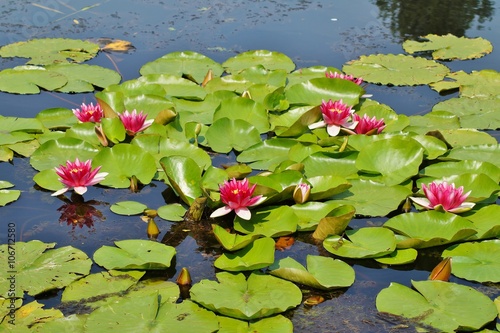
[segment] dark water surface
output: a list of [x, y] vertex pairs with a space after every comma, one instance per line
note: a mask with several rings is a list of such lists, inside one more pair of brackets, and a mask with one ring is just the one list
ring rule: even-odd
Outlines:
[[[98, 3], [88, 0], [45, 0], [35, 1], [1, 0], [0, 5], [0, 45], [36, 38], [61, 37], [85, 39], [105, 37], [128, 40], [136, 47], [135, 51], [127, 54], [101, 54], [89, 62], [113, 69], [115, 63], [124, 80], [136, 78], [142, 65], [170, 52], [190, 50], [204, 54], [219, 62], [246, 50], [265, 49], [283, 52], [294, 60], [298, 68], [319, 65], [331, 66], [341, 69], [343, 64], [364, 54], [381, 53], [402, 53], [401, 41], [430, 33], [485, 38], [493, 43], [494, 49], [492, 53], [478, 60], [445, 63], [453, 71], [491, 69], [500, 71], [499, 51], [500, 41], [500, 1], [433, 1], [347, 0], [335, 1], [203, 1], [103, 0]], [[171, 194], [164, 183], [154, 182], [137, 193], [122, 190], [93, 187], [84, 196], [95, 201], [75, 206], [51, 196], [49, 192], [35, 188], [32, 178], [35, 174], [27, 159], [14, 158], [13, 163], [0, 163], [0, 180], [8, 180], [22, 191], [20, 200], [0, 208], [0, 243], [6, 243], [6, 223], [16, 222], [17, 241], [40, 240], [46, 242], [57, 242], [58, 246], [73, 245], [90, 255], [102, 245], [112, 245], [115, 240], [134, 238], [146, 239], [146, 225], [140, 218], [115, 215], [109, 211], [109, 205], [122, 200], [140, 201], [155, 209], [165, 204]], [[378, 332], [399, 331], [403, 324], [411, 326], [401, 331], [414, 332], [412, 325], [378, 315], [375, 308], [375, 296], [392, 281], [410, 286], [410, 280], [427, 279], [429, 272], [440, 260], [441, 248], [422, 252], [414, 264], [391, 268], [383, 267], [370, 260], [347, 261], [356, 269], [356, 281], [351, 288], [322, 294], [329, 300], [311, 309], [302, 305], [286, 315], [293, 321], [295, 332]], [[213, 262], [220, 251], [218, 244], [204, 229], [157, 219], [162, 241], [177, 248], [175, 267], [163, 274], [174, 282], [181, 267], [188, 267], [194, 282], [206, 278], [215, 279]], [[392, 107], [396, 112], [411, 115], [429, 112], [435, 103], [456, 95], [441, 96], [426, 86], [410, 87], [393, 87], [369, 85], [365, 88], [378, 101]], [[0, 93], [0, 116], [34, 117], [41, 110], [54, 107], [74, 108], [82, 103], [94, 101], [93, 94], [72, 95], [44, 92], [39, 95], [28, 96]], [[331, 255], [302, 235], [289, 252], [277, 252], [277, 259], [290, 255], [303, 264], [307, 254]], [[73, 209], [85, 209], [90, 215], [81, 227], [66, 219]], [[451, 281], [474, 286], [493, 298], [499, 294], [498, 286], [478, 285], [453, 277]], [[351, 226], [381, 225], [387, 218], [352, 220]], [[43, 295], [39, 301], [48, 307], [58, 305], [60, 294]], [[0, 59], [0, 70], [25, 63], [23, 59]], [[93, 272], [100, 269], [94, 265]]]

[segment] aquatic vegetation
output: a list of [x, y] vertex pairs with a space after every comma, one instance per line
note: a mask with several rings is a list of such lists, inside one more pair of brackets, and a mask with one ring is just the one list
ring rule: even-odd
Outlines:
[[427, 185], [422, 183], [422, 189], [426, 197], [427, 198], [415, 197], [410, 197], [413, 202], [427, 209], [442, 209], [454, 213], [459, 213], [467, 211], [473, 208], [475, 204], [470, 202], [465, 202], [471, 191], [464, 193], [464, 189], [463, 186], [456, 188], [454, 183], [449, 184], [445, 181], [440, 183], [433, 182]]
[[330, 98], [327, 102], [323, 101], [320, 107], [323, 117], [323, 121], [322, 121], [308, 125], [310, 129], [313, 129], [321, 127], [327, 127], [327, 131], [330, 136], [337, 136], [340, 132], [341, 128], [353, 129], [357, 126], [357, 122], [352, 120], [352, 116], [354, 112], [351, 106], [343, 103], [342, 99], [333, 102]]
[[353, 115], [353, 119], [357, 124], [353, 131], [357, 134], [364, 134], [369, 135], [376, 134], [380, 134], [386, 126], [383, 118], [378, 120], [374, 115], [371, 119], [366, 113], [362, 117], [355, 113]]
[[124, 126], [127, 133], [132, 136], [139, 132], [144, 130], [149, 127], [153, 123], [154, 119], [147, 120], [147, 114], [144, 114], [142, 110], [138, 113], [135, 109], [131, 112], [127, 111], [127, 110], [122, 113], [119, 113], [118, 115]]
[[103, 111], [100, 105], [98, 104], [94, 105], [93, 103], [88, 104], [82, 103], [81, 107], [76, 109], [72, 109], [73, 112], [80, 122], [91, 122], [98, 123], [100, 122], [102, 117], [103, 117]]
[[99, 166], [94, 169], [91, 167], [92, 160], [88, 160], [82, 163], [77, 157], [74, 162], [68, 161], [67, 160], [66, 165], [61, 165], [55, 168], [56, 174], [60, 177], [59, 180], [65, 187], [52, 194], [54, 197], [64, 193], [69, 190], [73, 189], [77, 193], [81, 195], [87, 192], [87, 187], [97, 184], [102, 181], [109, 173], [103, 172], [99, 173], [101, 167]]

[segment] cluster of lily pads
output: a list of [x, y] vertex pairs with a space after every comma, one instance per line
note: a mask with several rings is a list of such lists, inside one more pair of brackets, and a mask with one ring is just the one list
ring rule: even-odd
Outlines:
[[[28, 324], [39, 333], [70, 325], [89, 332], [98, 325], [115, 330], [132, 325], [139, 332], [157, 329], [232, 332], [238, 327], [263, 332], [270, 325], [276, 325], [276, 332], [293, 332], [291, 321], [279, 314], [300, 304], [303, 296], [297, 285], [324, 290], [347, 288], [355, 282], [354, 269], [339, 258], [372, 259], [384, 265], [402, 265], [415, 261], [419, 249], [450, 244], [441, 256], [452, 258], [452, 275], [477, 282], [500, 282], [499, 262], [500, 228], [498, 198], [500, 175], [500, 150], [497, 140], [486, 131], [500, 128], [499, 103], [500, 73], [490, 70], [451, 73], [447, 67], [433, 59], [469, 59], [491, 53], [491, 44], [485, 40], [430, 35], [425, 42], [404, 42], [407, 53], [424, 52], [420, 55], [372, 55], [348, 62], [341, 70], [324, 66], [296, 69], [292, 60], [282, 53], [264, 50], [243, 52], [220, 64], [203, 55], [192, 51], [170, 53], [141, 67], [141, 77], [121, 83], [97, 85], [105, 88], [95, 94], [96, 105], [83, 104], [80, 109], [55, 108], [41, 111], [35, 118], [0, 117], [0, 160], [9, 161], [15, 154], [30, 158], [30, 164], [38, 172], [33, 181], [40, 187], [60, 195], [69, 189], [84, 195], [84, 187], [93, 185], [138, 190], [154, 181], [162, 181], [174, 190], [180, 200], [159, 207], [148, 207], [147, 203], [117, 202], [110, 209], [119, 214], [140, 214], [151, 208], [162, 218], [176, 222], [194, 207], [204, 212], [195, 219], [202, 223], [211, 217], [213, 234], [226, 251], [214, 261], [218, 281], [202, 280], [192, 286], [189, 300], [176, 304], [179, 292], [174, 282], [141, 280], [145, 270], [168, 269], [176, 249], [151, 240], [124, 240], [97, 250], [92, 259], [108, 271], [89, 275], [91, 261], [83, 252], [71, 247], [52, 249], [54, 245], [34, 241], [17, 244], [19, 263], [18, 287], [32, 296], [53, 288], [64, 288], [62, 304], [84, 304], [89, 313], [64, 317], [58, 309], [42, 310], [37, 301], [22, 306], [21, 293], [16, 304], [18, 318], [45, 318]], [[497, 318], [498, 309], [490, 298], [470, 287], [444, 281], [411, 281], [414, 289], [395, 283], [379, 292], [377, 310], [409, 318], [445, 331], [479, 329]], [[398, 85], [430, 84], [437, 91], [459, 89], [459, 96], [436, 104], [428, 115], [405, 116], [365, 94], [363, 82]], [[276, 238], [308, 231], [333, 257], [307, 256], [307, 268], [291, 257], [275, 260]], [[58, 265], [64, 272], [50, 269], [58, 278], [48, 285], [41, 283], [40, 265], [69, 251]], [[349, 228], [351, 219], [355, 217], [392, 216], [380, 227]], [[212, 156], [233, 153], [237, 163], [223, 167], [213, 165]], [[17, 199], [15, 190], [6, 190], [10, 197], [1, 196], [3, 205]], [[0, 56], [25, 56], [9, 52], [13, 47], [3, 46]], [[88, 286], [104, 283], [109, 287], [105, 294]], [[2, 266], [8, 253], [6, 244], [0, 250]], [[229, 231], [217, 223], [230, 219], [232, 223]], [[1, 276], [0, 291], [10, 282]], [[33, 57], [31, 63], [51, 67]], [[77, 58], [64, 55], [58, 62]], [[412, 207], [412, 200], [426, 208]], [[0, 326], [10, 329], [5, 319]], [[355, 131], [362, 122], [364, 131]], [[2, 181], [2, 188], [13, 185]]]

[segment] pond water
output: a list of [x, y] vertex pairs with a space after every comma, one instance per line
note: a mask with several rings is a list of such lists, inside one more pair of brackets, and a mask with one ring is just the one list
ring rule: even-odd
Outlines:
[[[492, 42], [494, 48], [492, 53], [480, 59], [445, 63], [452, 71], [490, 69], [500, 71], [499, 53], [500, 39], [500, 3], [495, 1], [393, 1], [389, 0], [329, 1], [203, 1], [103, 0], [98, 3], [87, 0], [42, 0], [35, 2], [8, 0], [0, 3], [0, 45], [36, 38], [55, 37], [90, 39], [105, 37], [128, 40], [135, 46], [135, 50], [128, 53], [101, 54], [89, 62], [108, 68], [117, 68], [125, 80], [137, 78], [142, 65], [170, 52], [188, 50], [199, 52], [219, 62], [247, 50], [264, 49], [282, 52], [290, 57], [299, 68], [320, 65], [341, 68], [343, 64], [362, 55], [377, 53], [402, 53], [402, 41], [431, 33], [484, 38]], [[90, 255], [102, 245], [113, 245], [113, 241], [132, 238], [147, 239], [145, 223], [137, 216], [122, 216], [111, 213], [109, 206], [115, 202], [129, 200], [142, 202], [154, 210], [171, 200], [172, 193], [163, 182], [153, 182], [137, 193], [124, 190], [93, 187], [84, 196], [93, 200], [83, 205], [89, 214], [83, 224], [78, 225], [67, 219], [74, 206], [35, 186], [33, 180], [35, 173], [27, 158], [14, 158], [13, 163], [0, 163], [0, 180], [7, 180], [22, 192], [20, 199], [0, 209], [2, 224], [15, 223], [17, 241], [40, 240], [46, 242], [57, 242], [58, 247], [73, 245]], [[411, 280], [425, 280], [434, 266], [441, 260], [441, 248], [421, 252], [415, 264], [387, 268], [371, 260], [345, 260], [355, 268], [356, 278], [354, 285], [349, 288], [322, 294], [328, 301], [314, 307], [300, 306], [286, 315], [294, 322], [294, 332], [387, 332], [409, 325], [405, 332], [414, 332], [413, 324], [378, 315], [374, 305], [377, 293], [393, 281], [409, 286]], [[222, 252], [216, 240], [205, 229], [157, 219], [161, 241], [176, 248], [175, 266], [162, 274], [174, 282], [182, 267], [188, 267], [194, 283], [206, 278], [215, 279], [214, 259]], [[365, 90], [399, 113], [410, 115], [428, 113], [433, 105], [457, 94], [441, 96], [427, 86], [393, 87], [368, 84]], [[93, 94], [66, 94], [43, 92], [38, 95], [19, 95], [0, 93], [0, 116], [33, 117], [43, 109], [56, 107], [75, 108], [83, 102], [94, 102]], [[290, 250], [276, 253], [277, 259], [291, 255], [303, 264], [308, 254], [331, 255], [305, 235], [300, 235]], [[498, 285], [475, 284], [452, 276], [451, 281], [473, 286], [492, 298], [500, 294]], [[36, 297], [48, 307], [57, 306], [60, 299], [60, 291]], [[357, 227], [382, 224], [387, 218], [353, 219], [350, 226]], [[0, 70], [24, 63], [23, 59], [0, 59]], [[217, 156], [215, 165], [234, 160], [234, 156]], [[0, 228], [0, 243], [6, 243], [6, 226]], [[96, 272], [101, 269], [95, 264], [91, 271]]]

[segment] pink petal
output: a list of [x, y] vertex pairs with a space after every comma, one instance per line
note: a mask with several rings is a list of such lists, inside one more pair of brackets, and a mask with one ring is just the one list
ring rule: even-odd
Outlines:
[[241, 218], [245, 220], [250, 220], [251, 216], [251, 213], [249, 209], [245, 207], [243, 207], [235, 210], [235, 213]]
[[229, 206], [226, 206], [219, 208], [214, 211], [210, 216], [212, 218], [219, 217], [227, 214], [231, 212], [232, 210]]

